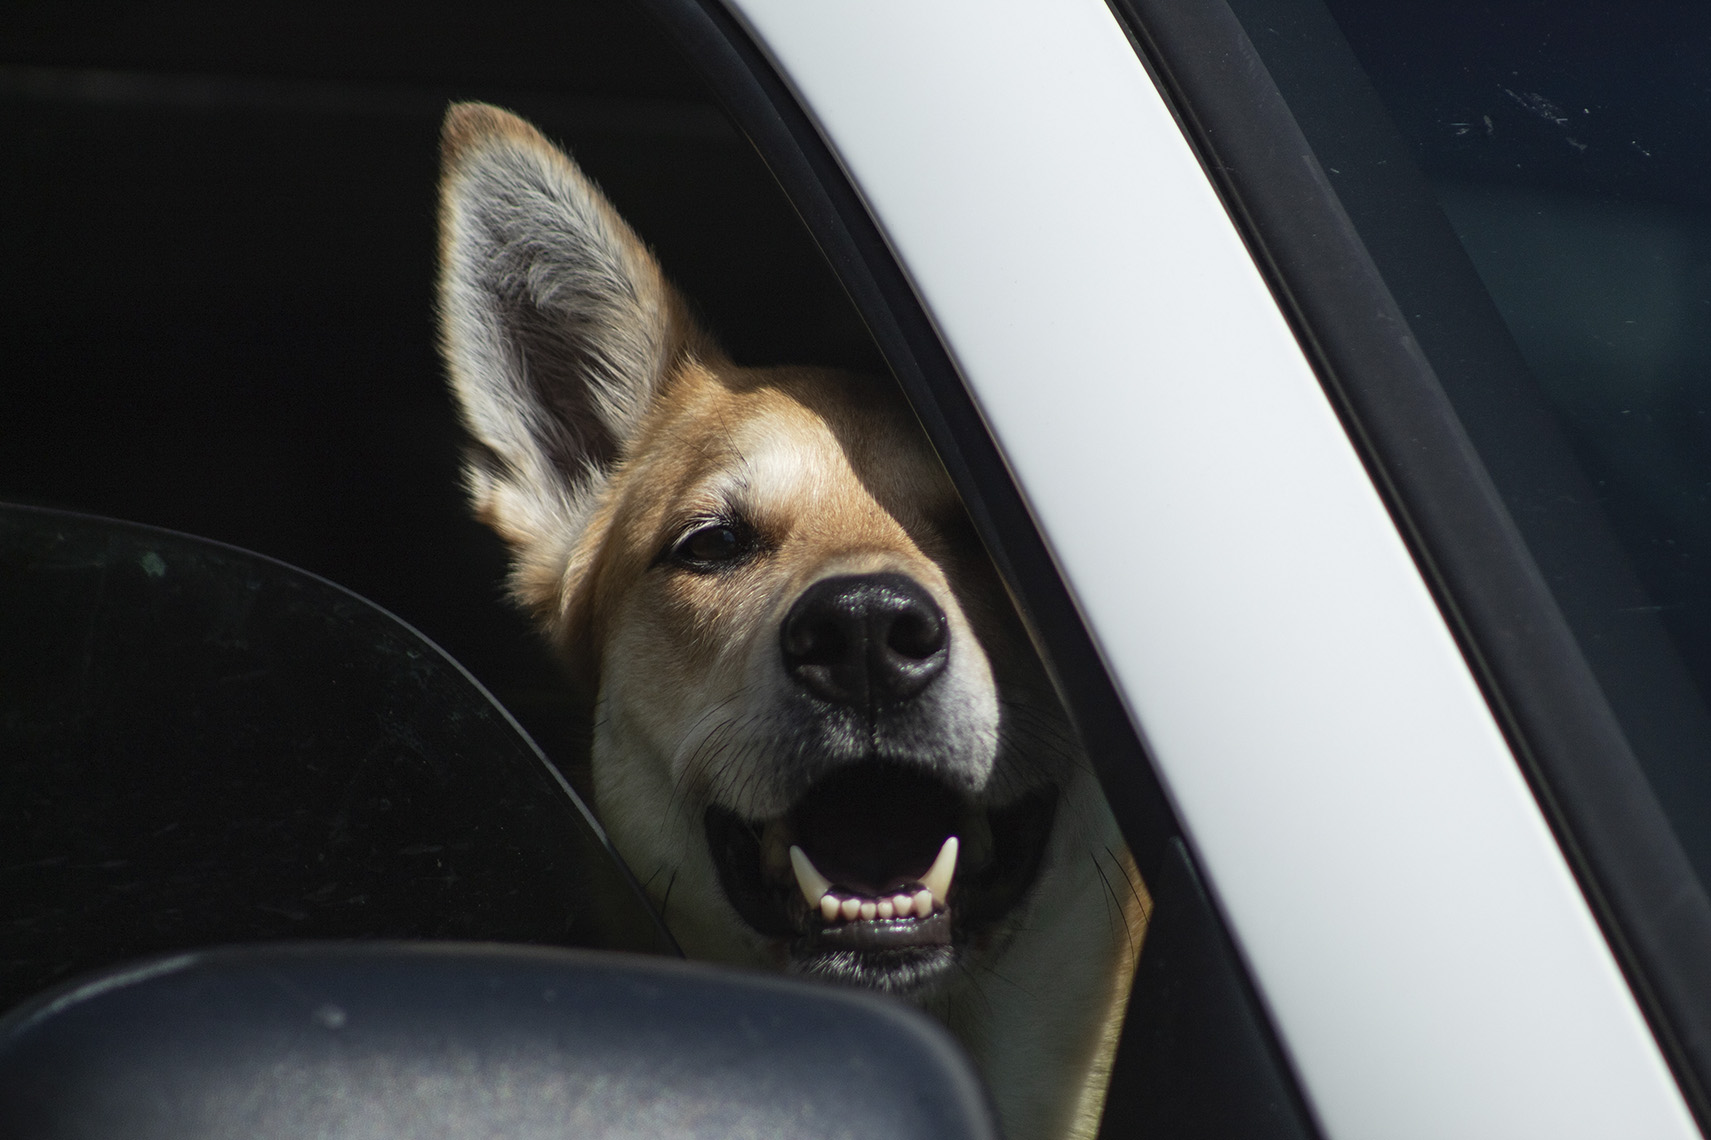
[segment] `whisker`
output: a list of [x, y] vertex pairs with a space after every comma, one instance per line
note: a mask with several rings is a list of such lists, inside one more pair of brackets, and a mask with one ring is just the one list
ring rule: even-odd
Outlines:
[[1154, 904], [1150, 894], [1142, 890], [1142, 885], [1137, 883], [1130, 873], [1127, 861], [1121, 858], [1110, 848], [1106, 846], [1105, 851], [1124, 878], [1125, 882], [1142, 913], [1143, 920], [1150, 921]]
[[1112, 914], [1112, 907], [1115, 908], [1115, 916], [1122, 926], [1131, 956], [1134, 952], [1133, 935], [1123, 910], [1122, 902], [1100, 862], [1097, 853], [1089, 853], [1089, 857], [1104, 886], [1109, 899], [1107, 907], [1108, 915]]

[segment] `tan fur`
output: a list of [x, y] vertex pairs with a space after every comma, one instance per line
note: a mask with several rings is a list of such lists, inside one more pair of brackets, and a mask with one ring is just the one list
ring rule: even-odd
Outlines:
[[[831, 575], [897, 571], [922, 585], [946, 615], [957, 656], [944, 684], [960, 700], [943, 713], [968, 748], [967, 772], [981, 799], [998, 804], [1046, 781], [1060, 789], [1057, 814], [1040, 880], [1017, 914], [973, 949], [963, 976], [920, 1000], [964, 1041], [989, 1083], [1011, 1140], [1093, 1135], [1150, 902], [1094, 779], [1076, 747], [999, 580], [971, 535], [952, 486], [902, 401], [883, 383], [822, 370], [737, 368], [699, 331], [643, 246], [574, 166], [522, 121], [491, 107], [458, 106], [447, 116], [443, 194], [442, 338], [466, 424], [489, 458], [470, 467], [469, 486], [477, 511], [516, 551], [511, 588], [566, 658], [595, 713], [593, 764], [597, 813], [685, 949], [695, 957], [781, 969], [787, 955], [740, 920], [722, 894], [699, 822], [709, 802], [756, 819], [787, 811], [790, 793], [767, 757], [767, 705], [776, 686], [779, 624], [803, 589]], [[471, 201], [473, 180], [503, 187], [518, 179], [566, 198], [565, 225], [590, 225], [596, 254], [626, 284], [610, 292], [596, 273], [588, 305], [644, 327], [569, 333], [565, 360], [596, 358], [622, 380], [568, 412], [569, 434], [553, 423], [528, 351], [503, 357], [504, 336], [486, 327], [520, 307], [552, 310], [554, 289], [510, 268], [508, 245], [473, 229], [502, 227]], [[699, 520], [735, 512], [751, 522], [762, 550], [738, 572], [697, 575], [659, 567], [660, 554]], [[1014, 745], [1017, 720], [1056, 742], [1037, 757]], [[576, 455], [576, 433], [593, 455], [612, 437], [603, 461]]]

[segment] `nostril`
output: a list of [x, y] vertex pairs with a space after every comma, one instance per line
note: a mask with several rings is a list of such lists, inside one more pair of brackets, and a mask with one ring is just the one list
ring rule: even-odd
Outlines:
[[946, 646], [946, 625], [938, 614], [919, 607], [912, 607], [896, 614], [886, 637], [886, 645], [898, 655], [918, 661], [925, 661], [942, 652]]
[[835, 615], [808, 613], [785, 626], [784, 650], [787, 661], [798, 666], [821, 666], [834, 665], [847, 658], [852, 652], [851, 642]]

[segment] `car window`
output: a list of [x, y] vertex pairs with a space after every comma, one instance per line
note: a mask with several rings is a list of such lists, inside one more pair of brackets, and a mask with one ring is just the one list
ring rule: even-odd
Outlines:
[[[1703, 180], [1711, 154], [1701, 74], [1711, 22], [1699, 5], [1650, 5], [1643, 11], [1585, 2], [1543, 10], [1522, 5], [1466, 6], [1452, 20], [1414, 8], [1332, 4], [1332, 12], [1415, 159], [1551, 410], [1641, 589], [1633, 597], [1602, 596], [1580, 604], [1605, 609], [1602, 627], [1585, 626], [1582, 641], [1623, 640], [1624, 614], [1644, 614], [1668, 639], [1631, 650], [1675, 657], [1698, 692], [1671, 692], [1675, 701], [1701, 707], [1711, 682], [1711, 513], [1706, 510], [1711, 474], [1705, 370], [1711, 355], [1711, 262], [1705, 242], [1711, 211]], [[1648, 739], [1647, 726], [1631, 715], [1626, 725], [1703, 880], [1711, 881], [1711, 766], [1701, 748]], [[1546, 565], [1566, 593], [1573, 567]], [[1626, 703], [1615, 680], [1605, 682], [1620, 713]]]

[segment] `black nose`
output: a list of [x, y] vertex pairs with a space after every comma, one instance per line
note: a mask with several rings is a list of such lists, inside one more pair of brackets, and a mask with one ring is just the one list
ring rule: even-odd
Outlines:
[[885, 573], [826, 578], [803, 592], [789, 612], [780, 631], [785, 668], [812, 691], [829, 700], [859, 708], [905, 700], [918, 694], [944, 669], [948, 659], [948, 624], [943, 611], [921, 585], [903, 574]]

